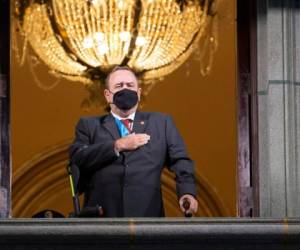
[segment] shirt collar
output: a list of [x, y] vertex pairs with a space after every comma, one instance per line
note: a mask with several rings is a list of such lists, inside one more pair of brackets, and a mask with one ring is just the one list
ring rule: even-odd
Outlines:
[[120, 120], [125, 119], [129, 119], [133, 121], [134, 121], [135, 116], [136, 112], [134, 112], [128, 116], [126, 117], [121, 117], [113, 112], [111, 110], [111, 114], [112, 114], [114, 118], [116, 118]]

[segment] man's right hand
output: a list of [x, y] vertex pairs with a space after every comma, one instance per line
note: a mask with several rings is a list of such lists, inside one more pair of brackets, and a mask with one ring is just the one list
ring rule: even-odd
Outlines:
[[150, 136], [147, 134], [137, 134], [133, 133], [121, 138], [115, 141], [115, 150], [119, 152], [125, 151], [129, 151], [134, 150], [146, 144], [147, 144], [150, 139]]

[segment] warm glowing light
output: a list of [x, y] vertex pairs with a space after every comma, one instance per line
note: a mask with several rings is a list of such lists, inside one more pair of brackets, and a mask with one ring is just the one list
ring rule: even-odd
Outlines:
[[96, 41], [99, 42], [103, 42], [104, 38], [105, 38], [105, 36], [103, 32], [95, 32], [93, 36]]
[[138, 46], [142, 46], [146, 44], [146, 38], [141, 36], [139, 37], [137, 37], [136, 42], [137, 47]]
[[128, 6], [128, 4], [126, 0], [117, 0], [117, 4], [116, 4], [118, 9], [121, 10], [125, 10]]
[[[213, 57], [218, 41], [216, 25], [216, 0], [103, 0], [77, 0], [27, 1], [17, 0], [15, 15], [18, 15], [18, 27], [22, 31], [19, 33], [25, 37], [24, 41], [28, 42], [39, 59], [49, 66], [52, 72], [73, 81], [79, 81], [90, 85], [102, 79], [98, 75], [105, 75], [116, 65], [125, 64], [141, 75], [142, 81], [148, 81], [155, 79], [159, 79], [172, 72], [185, 62], [197, 47], [206, 52], [200, 55], [201, 70], [202, 74], [208, 74], [212, 67]], [[207, 54], [209, 58], [202, 57]]]
[[85, 39], [84, 37], [83, 43], [83, 47], [86, 49], [92, 48], [94, 44], [93, 39], [90, 37], [86, 37]]
[[108, 52], [109, 48], [106, 44], [101, 44], [103, 45], [98, 46], [98, 52], [102, 55], [103, 55]]
[[105, 4], [105, 0], [87, 0], [94, 6], [99, 6]]
[[129, 41], [131, 36], [130, 32], [124, 31], [119, 33], [119, 36], [122, 42], [123, 40], [124, 42]]

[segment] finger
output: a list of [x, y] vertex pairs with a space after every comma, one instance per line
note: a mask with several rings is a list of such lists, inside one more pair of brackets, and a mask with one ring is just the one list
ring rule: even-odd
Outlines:
[[145, 139], [149, 140], [150, 138], [150, 136], [145, 134], [140, 134], [135, 136], [137, 137], [135, 138], [141, 139]]
[[137, 133], [134, 135], [139, 136], [145, 136], [149, 134], [144, 133]]
[[149, 138], [147, 137], [140, 137], [136, 139], [139, 141], [149, 141]]
[[144, 145], [148, 143], [148, 140], [139, 140], [138, 143], [139, 147], [140, 146]]
[[183, 213], [185, 213], [186, 210], [185, 209], [182, 204], [181, 206], [180, 204], [180, 208]]
[[146, 141], [141, 139], [137, 139], [133, 142], [133, 146], [134, 144], [136, 148], [144, 145], [148, 142]]
[[195, 214], [193, 210], [191, 209], [188, 210], [184, 212], [185, 214], [186, 215], [190, 215], [186, 217], [190, 217], [194, 215]]
[[188, 212], [193, 213], [191, 214], [196, 214], [196, 213], [198, 209], [198, 205], [196, 204], [191, 204], [191, 205]]

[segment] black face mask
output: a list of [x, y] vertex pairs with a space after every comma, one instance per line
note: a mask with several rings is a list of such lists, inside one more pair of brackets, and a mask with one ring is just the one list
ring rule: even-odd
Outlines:
[[123, 90], [116, 92], [113, 97], [113, 102], [119, 109], [124, 110], [128, 110], [132, 108], [136, 105], [138, 101], [138, 97], [137, 92], [129, 89], [123, 89]]

